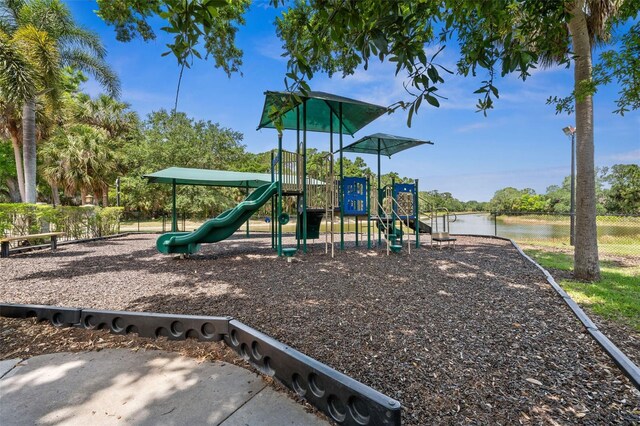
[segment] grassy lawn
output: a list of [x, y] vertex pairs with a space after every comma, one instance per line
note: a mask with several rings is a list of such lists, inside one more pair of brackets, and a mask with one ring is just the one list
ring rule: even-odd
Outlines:
[[[588, 283], [565, 279], [558, 282], [578, 304], [603, 317], [630, 326], [640, 333], [640, 264], [636, 262], [625, 262], [606, 260], [601, 262], [602, 281], [595, 283]], [[573, 267], [573, 259], [571, 255], [565, 253], [553, 252], [542, 249], [526, 249], [526, 253], [535, 259], [539, 264], [548, 269], [554, 269], [566, 271], [571, 271]]]

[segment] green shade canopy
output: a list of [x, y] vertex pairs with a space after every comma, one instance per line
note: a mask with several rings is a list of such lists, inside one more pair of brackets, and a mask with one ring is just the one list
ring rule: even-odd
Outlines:
[[[271, 174], [267, 173], [258, 173], [217, 170], [186, 168], [172, 167], [154, 173], [142, 176], [152, 183], [164, 183], [171, 184], [175, 182], [178, 185], [195, 185], [206, 186], [256, 188], [268, 183], [272, 183]], [[296, 176], [292, 175], [284, 175], [283, 180], [287, 185], [295, 182]], [[308, 185], [321, 185], [325, 183], [318, 180], [307, 178]], [[275, 177], [277, 181], [277, 174]]]
[[262, 128], [275, 128], [274, 118], [269, 116], [275, 111], [281, 111], [280, 115], [284, 129], [294, 130], [303, 128], [303, 113], [302, 108], [296, 108], [306, 102], [306, 129], [310, 131], [323, 132], [327, 133], [331, 131], [331, 122], [333, 122], [333, 132], [340, 133], [339, 122], [340, 105], [342, 105], [343, 132], [352, 136], [359, 130], [386, 112], [388, 108], [348, 98], [322, 92], [310, 91], [303, 95], [302, 93], [267, 91], [265, 95], [265, 102], [258, 130]]
[[432, 141], [425, 141], [407, 137], [402, 137], [380, 133], [376, 133], [362, 138], [343, 148], [342, 152], [348, 152], [369, 154], [382, 155], [389, 157], [404, 150], [425, 144], [433, 145]]

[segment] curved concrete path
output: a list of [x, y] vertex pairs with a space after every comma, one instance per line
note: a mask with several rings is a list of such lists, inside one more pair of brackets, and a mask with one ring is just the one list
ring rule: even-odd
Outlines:
[[18, 359], [0, 361], [0, 422], [3, 426], [44, 424], [67, 425], [89, 424], [96, 425], [128, 424], [141, 425], [170, 425], [201, 424], [231, 426], [240, 425], [324, 425], [330, 424], [307, 411], [284, 393], [276, 391], [265, 383], [259, 375], [231, 364], [219, 362], [199, 362], [173, 353], [157, 351], [134, 351], [119, 349], [96, 352], [51, 354], [38, 356], [22, 361]]

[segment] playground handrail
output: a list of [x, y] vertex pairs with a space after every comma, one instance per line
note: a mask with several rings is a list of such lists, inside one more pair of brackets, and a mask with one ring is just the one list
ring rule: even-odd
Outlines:
[[[385, 226], [385, 238], [387, 251], [387, 255], [389, 255], [390, 251], [389, 236], [389, 229], [388, 220]], [[379, 200], [377, 200], [376, 203], [378, 208], [385, 213], [385, 218], [387, 217], [387, 213], [383, 206], [381, 205]], [[382, 222], [382, 220], [378, 214], [378, 220]]]
[[[400, 211], [406, 218], [406, 224], [408, 229], [410, 229], [409, 222], [409, 216], [393, 196], [391, 196], [392, 201]], [[408, 231], [407, 235], [407, 239], [408, 251], [409, 255], [411, 253], [410, 246], [411, 248], [410, 238], [410, 234]], [[404, 222], [403, 221], [396, 211], [392, 208], [392, 215], [395, 215], [402, 224]], [[419, 221], [419, 216], [418, 219]]]

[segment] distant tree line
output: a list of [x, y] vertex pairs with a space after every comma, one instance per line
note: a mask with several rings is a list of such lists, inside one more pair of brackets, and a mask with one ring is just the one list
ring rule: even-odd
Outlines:
[[[596, 207], [598, 214], [640, 214], [640, 167], [636, 164], [619, 164], [598, 169], [596, 175]], [[510, 187], [498, 190], [488, 204], [488, 209], [492, 211], [513, 212], [535, 212], [570, 213], [571, 186], [570, 177], [566, 176], [561, 185], [552, 185], [547, 188], [545, 194], [537, 194], [531, 187], [520, 190]]]
[[[428, 211], [434, 207], [445, 208], [453, 212], [486, 212], [490, 211], [511, 212], [519, 212], [569, 213], [571, 193], [570, 186], [570, 176], [563, 178], [562, 185], [550, 185], [544, 194], [538, 194], [531, 188], [519, 189], [512, 187], [503, 188], [495, 192], [490, 201], [486, 202], [472, 200], [467, 202], [456, 199], [450, 192], [441, 192], [434, 190], [420, 192], [421, 211]], [[598, 214], [640, 214], [640, 166], [636, 164], [617, 164], [610, 167], [598, 168], [596, 176], [596, 190], [597, 210]]]

